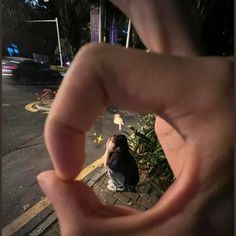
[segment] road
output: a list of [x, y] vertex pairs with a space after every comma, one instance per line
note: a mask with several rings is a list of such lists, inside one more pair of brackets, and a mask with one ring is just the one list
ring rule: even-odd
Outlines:
[[52, 168], [44, 146], [42, 136], [44, 123], [46, 118], [46, 114], [40, 113], [32, 113], [25, 110], [25, 105], [36, 100], [35, 93], [42, 91], [45, 86], [25, 86], [17, 85], [6, 79], [2, 79], [2, 84], [2, 130], [2, 183], [3, 197], [2, 201], [3, 213], [3, 226], [5, 226], [21, 214], [28, 208], [37, 202], [43, 195], [39, 189], [35, 178], [38, 173], [43, 170]]
[[[47, 114], [40, 112], [33, 113], [26, 110], [25, 106], [30, 103], [36, 101], [35, 93], [40, 93], [46, 86], [28, 86], [16, 85], [5, 79], [2, 80], [2, 104], [3, 122], [2, 145], [2, 188], [3, 192], [2, 199], [2, 208], [3, 212], [2, 227], [6, 226], [42, 199], [44, 195], [39, 188], [35, 177], [43, 170], [52, 169], [51, 163], [43, 141], [43, 127]], [[101, 115], [96, 123], [86, 135], [86, 148], [85, 146], [86, 159], [83, 167], [85, 167], [100, 157], [104, 151], [105, 141], [110, 135], [118, 132], [118, 126], [113, 123], [113, 119], [114, 111], [108, 110], [102, 115]], [[126, 125], [132, 124], [140, 118], [136, 116], [125, 114], [123, 118]], [[102, 139], [100, 143], [97, 142], [100, 135]], [[56, 86], [52, 89], [56, 90]]]
[[3, 78], [2, 83], [2, 94], [3, 128], [2, 152], [3, 156], [10, 152], [16, 150], [20, 146], [30, 141], [38, 136], [42, 134], [43, 126], [46, 116], [45, 114], [41, 113], [31, 113], [25, 110], [25, 105], [31, 102], [36, 100], [35, 93], [42, 91], [43, 87], [41, 86], [36, 87], [32, 86], [18, 86]]

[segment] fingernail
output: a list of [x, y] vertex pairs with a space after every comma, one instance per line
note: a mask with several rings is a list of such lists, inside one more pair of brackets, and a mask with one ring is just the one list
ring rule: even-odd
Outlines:
[[49, 187], [50, 189], [50, 181], [52, 176], [51, 173], [53, 172], [49, 171], [46, 171], [41, 173], [36, 177], [39, 184], [44, 193], [46, 194], [46, 192], [49, 192], [47, 191]]
[[41, 172], [43, 173], [38, 174], [36, 178], [37, 178], [38, 182], [43, 182], [47, 179], [46, 178], [47, 173], [45, 172]]

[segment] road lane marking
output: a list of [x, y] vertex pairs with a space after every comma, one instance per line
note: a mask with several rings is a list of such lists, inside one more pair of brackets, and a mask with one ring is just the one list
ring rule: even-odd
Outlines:
[[34, 106], [39, 102], [33, 102], [28, 104], [25, 106], [25, 108], [26, 110], [32, 112], [37, 112], [39, 111], [32, 106]]
[[[50, 201], [47, 197], [43, 197], [41, 201], [40, 201], [12, 222], [6, 226], [2, 229], [2, 235], [5, 236], [10, 236], [12, 235], [25, 225], [42, 211], [46, 208], [52, 203]], [[96, 168], [101, 165], [102, 165], [102, 159], [100, 158], [89, 165], [81, 171], [79, 175], [74, 179], [79, 180], [81, 180], [82, 179], [90, 173]]]
[[41, 101], [32, 102], [26, 105], [25, 108], [26, 110], [34, 113], [40, 111], [45, 114], [48, 114], [50, 110], [52, 102], [52, 100], [47, 100], [47, 101], [45, 100], [43, 105]]
[[2, 107], [6, 107], [11, 105], [10, 104], [2, 104]]

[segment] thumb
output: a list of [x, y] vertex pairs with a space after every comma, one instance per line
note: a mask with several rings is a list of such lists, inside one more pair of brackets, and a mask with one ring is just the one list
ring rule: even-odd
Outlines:
[[102, 209], [102, 205], [97, 197], [83, 182], [75, 181], [64, 181], [60, 179], [56, 176], [55, 171], [45, 171], [38, 175], [37, 178], [40, 186], [42, 190], [47, 196], [53, 205], [59, 220], [61, 228], [62, 235], [80, 235], [82, 231], [86, 226], [87, 218], [89, 218], [85, 216], [96, 214], [101, 207]]

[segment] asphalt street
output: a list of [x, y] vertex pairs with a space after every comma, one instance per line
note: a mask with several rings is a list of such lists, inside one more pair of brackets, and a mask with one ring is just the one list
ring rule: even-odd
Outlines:
[[6, 79], [2, 79], [2, 106], [3, 118], [2, 116], [3, 127], [2, 154], [5, 155], [10, 152], [15, 150], [22, 145], [30, 141], [38, 136], [42, 134], [43, 126], [46, 116], [45, 114], [41, 113], [32, 113], [25, 110], [25, 105], [31, 102], [36, 101], [35, 93], [42, 91], [44, 87], [40, 86], [35, 87], [33, 86], [25, 86], [17, 85]]
[[52, 168], [44, 145], [42, 136], [44, 123], [47, 115], [40, 112], [33, 113], [25, 110], [25, 106], [29, 103], [36, 101], [35, 93], [38, 93], [43, 90], [46, 86], [27, 86], [17, 85], [11, 82], [11, 80], [3, 79], [2, 82], [2, 160], [2, 187], [3, 193], [2, 197], [3, 217], [2, 226], [5, 226], [38, 201], [43, 196], [36, 182], [36, 175], [43, 170]]
[[[37, 184], [36, 177], [42, 170], [53, 169], [43, 140], [43, 127], [47, 115], [40, 111], [33, 113], [26, 110], [24, 106], [37, 100], [35, 94], [43, 90], [46, 86], [25, 86], [13, 84], [10, 80], [3, 79], [2, 84], [2, 109], [3, 117], [2, 121], [3, 125], [2, 142], [2, 188], [3, 192], [2, 199], [2, 227], [6, 226], [42, 199], [44, 195]], [[100, 158], [104, 151], [106, 139], [114, 133], [119, 133], [118, 126], [113, 123], [113, 116], [117, 111], [111, 110], [107, 110], [104, 114], [100, 116], [96, 123], [86, 135], [86, 145], [85, 149], [86, 157], [84, 167], [95, 161], [96, 159]], [[126, 125], [131, 124], [138, 121], [139, 117], [128, 113], [124, 113], [123, 120]], [[51, 89], [56, 90], [56, 85]]]

